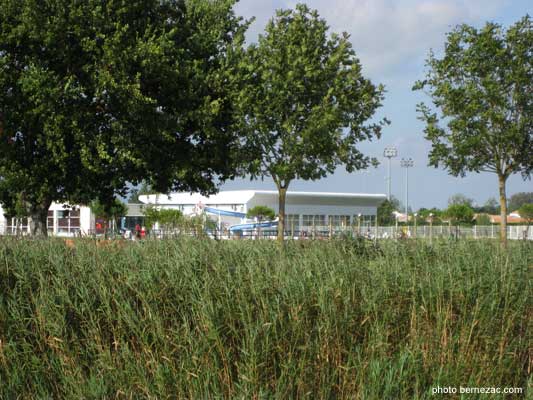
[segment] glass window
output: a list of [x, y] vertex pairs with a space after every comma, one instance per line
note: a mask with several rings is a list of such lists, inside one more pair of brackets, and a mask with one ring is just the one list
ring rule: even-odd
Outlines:
[[9, 218], [7, 222], [7, 233], [10, 234], [15, 234], [19, 233], [22, 234], [27, 233], [28, 229], [28, 218], [24, 217], [25, 218]]
[[337, 226], [341, 226], [345, 227], [350, 225], [350, 216], [348, 215], [329, 215], [328, 218], [328, 225]]
[[53, 231], [54, 223], [54, 212], [53, 210], [49, 210], [48, 212], [47, 219], [47, 229], [50, 233], [51, 232]]
[[232, 211], [241, 212], [243, 212], [244, 206], [241, 204], [232, 204], [231, 207]]
[[[56, 211], [57, 225], [57, 229], [58, 233], [75, 233], [79, 231], [80, 227], [80, 209], [63, 209]], [[49, 230], [53, 229], [53, 225], [50, 225], [51, 218], [49, 216]]]
[[322, 227], [326, 225], [325, 222], [325, 215], [302, 215], [303, 219], [302, 223], [304, 227]]
[[356, 226], [360, 225], [362, 227], [369, 227], [373, 226], [375, 219], [375, 215], [361, 215], [360, 220], [359, 222], [359, 218], [358, 215], [354, 215], [353, 218], [353, 225]]
[[285, 229], [290, 231], [291, 230], [298, 231], [299, 229], [299, 214], [287, 214], [285, 218]]

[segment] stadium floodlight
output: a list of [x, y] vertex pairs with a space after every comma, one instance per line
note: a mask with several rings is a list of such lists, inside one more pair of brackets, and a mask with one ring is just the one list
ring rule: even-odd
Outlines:
[[414, 162], [412, 158], [405, 159], [403, 157], [400, 163], [401, 167], [406, 169], [406, 178], [405, 199], [405, 206], [406, 224], [408, 224], [408, 203], [409, 199], [408, 194], [408, 185], [409, 181], [408, 176], [408, 172], [409, 168], [414, 167]]
[[388, 199], [390, 202], [391, 198], [391, 159], [397, 157], [398, 153], [397, 149], [395, 147], [389, 146], [384, 149], [383, 156], [387, 158], [388, 158], [388, 180], [387, 178], [388, 184]]

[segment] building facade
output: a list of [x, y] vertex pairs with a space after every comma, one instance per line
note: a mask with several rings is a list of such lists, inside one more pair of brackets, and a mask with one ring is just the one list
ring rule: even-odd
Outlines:
[[[70, 237], [90, 234], [94, 228], [95, 223], [95, 219], [89, 207], [85, 206], [67, 206], [61, 203], [53, 203], [49, 209], [47, 221], [47, 229], [49, 235], [62, 236]], [[3, 210], [0, 205], [0, 234], [17, 235], [15, 234], [26, 235], [30, 233], [29, 218], [5, 218]]]
[[[177, 209], [188, 215], [206, 213], [223, 228], [228, 228], [246, 221], [245, 214], [252, 208], [259, 205], [269, 207], [278, 213], [278, 193], [274, 191], [248, 190], [237, 190], [233, 191], [223, 191], [210, 196], [203, 196], [197, 193], [180, 193], [149, 195], [142, 195], [138, 197], [142, 204], [128, 204], [128, 214], [119, 221], [119, 228], [132, 230], [136, 225], [144, 225], [143, 209], [149, 205], [161, 208]], [[358, 225], [361, 229], [375, 225], [377, 208], [386, 197], [382, 194], [303, 192], [291, 191], [287, 193], [285, 210], [286, 214], [285, 228], [290, 231], [309, 231], [313, 229], [327, 229], [333, 227], [346, 227]], [[102, 223], [87, 206], [66, 206], [60, 203], [53, 203], [48, 212], [47, 226], [49, 235], [62, 236], [81, 236], [101, 233], [98, 228]], [[29, 234], [28, 218], [5, 218], [0, 218], [0, 234]], [[226, 212], [216, 214], [211, 210], [220, 210]], [[4, 214], [0, 206], [0, 215]]]
[[[369, 227], [375, 225], [377, 209], [380, 203], [386, 199], [386, 195], [382, 194], [337, 193], [315, 192], [303, 192], [287, 191], [285, 208], [286, 218], [285, 229], [299, 231], [305, 230], [358, 225], [362, 227]], [[142, 203], [162, 208], [178, 209], [186, 215], [198, 214], [206, 208], [245, 214], [252, 208], [259, 205], [269, 207], [278, 213], [278, 193], [274, 191], [252, 190], [236, 190], [234, 191], [223, 191], [211, 196], [205, 196], [195, 193], [173, 193], [169, 195], [142, 195], [138, 197]], [[214, 215], [214, 219], [221, 219], [221, 223], [225, 227], [244, 222], [244, 218], [237, 216], [218, 216]]]

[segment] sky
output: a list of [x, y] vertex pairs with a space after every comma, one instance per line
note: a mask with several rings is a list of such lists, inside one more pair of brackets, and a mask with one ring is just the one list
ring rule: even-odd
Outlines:
[[[399, 166], [401, 158], [412, 158], [415, 164], [409, 171], [409, 206], [416, 210], [422, 207], [446, 208], [448, 199], [454, 194], [461, 193], [474, 200], [476, 204], [482, 205], [491, 197], [498, 198], [498, 184], [496, 175], [487, 173], [470, 173], [464, 178], [451, 177], [446, 171], [428, 166], [429, 143], [423, 137], [423, 123], [417, 119], [416, 105], [423, 101], [429, 104], [430, 100], [425, 94], [411, 91], [414, 82], [424, 77], [426, 71], [424, 63], [431, 48], [438, 54], [443, 48], [446, 34], [459, 24], [466, 23], [480, 28], [489, 20], [508, 27], [527, 14], [533, 15], [533, 1], [529, 0], [307, 0], [306, 4], [319, 12], [320, 16], [326, 20], [332, 32], [346, 32], [350, 34], [352, 44], [363, 66], [363, 74], [375, 84], [384, 84], [386, 88], [385, 100], [375, 117], [379, 119], [387, 117], [392, 123], [385, 127], [380, 140], [360, 143], [359, 148], [367, 155], [379, 158], [380, 167], [348, 174], [341, 165], [335, 173], [319, 181], [296, 181], [291, 183], [289, 190], [370, 193], [387, 193], [387, 159], [383, 159], [383, 148], [394, 145], [398, 150], [398, 157], [392, 160], [392, 194], [405, 203], [406, 171]], [[249, 42], [255, 41], [277, 9], [294, 8], [298, 2], [289, 0], [240, 0], [235, 9], [236, 13], [247, 19], [256, 17], [246, 36]], [[240, 179], [223, 184], [221, 190], [250, 189], [276, 189], [270, 177], [263, 181], [251, 181], [247, 179]], [[507, 188], [508, 197], [517, 192], [533, 191], [533, 180], [524, 181], [520, 175], [509, 177]]]

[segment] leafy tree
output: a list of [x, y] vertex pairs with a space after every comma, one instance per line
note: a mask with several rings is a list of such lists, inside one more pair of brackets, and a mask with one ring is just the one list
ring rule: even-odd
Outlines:
[[173, 233], [179, 232], [194, 233], [196, 236], [201, 237], [205, 235], [205, 229], [216, 229], [216, 223], [205, 215], [201, 215], [185, 216], [181, 211], [176, 209], [158, 208], [152, 205], [149, 205], [143, 209], [146, 226], [151, 230], [156, 223], [158, 223], [161, 230]]
[[484, 213], [482, 214], [478, 214], [476, 218], [476, 225], [484, 226], [489, 225], [491, 224], [489, 215]]
[[463, 176], [468, 172], [492, 172], [498, 176], [502, 226], [501, 241], [505, 245], [507, 240], [506, 217], [507, 213], [506, 194], [506, 181], [511, 174], [521, 173], [524, 179], [530, 178], [533, 167], [531, 152], [533, 145], [533, 34], [531, 17], [527, 16], [506, 30], [496, 23], [488, 23], [481, 29], [462, 24], [448, 34], [443, 57], [439, 58], [431, 52], [427, 61], [428, 73], [426, 79], [416, 82], [414, 90], [427, 90], [437, 111], [423, 104], [418, 105], [421, 118], [426, 123], [425, 136], [433, 144], [429, 157], [431, 166], [442, 166], [455, 176]]
[[519, 209], [519, 216], [527, 221], [527, 228], [525, 234], [525, 238], [523, 239], [527, 239], [530, 225], [533, 221], [533, 203], [527, 203], [522, 205]]
[[[275, 211], [271, 208], [266, 206], [258, 205], [248, 210], [247, 215], [248, 218], [257, 218], [260, 223], [264, 220], [273, 220], [275, 216]], [[257, 228], [257, 237], [259, 238], [261, 235], [261, 228]]]
[[160, 209], [155, 207], [151, 205], [146, 206], [148, 207], [143, 208], [143, 213], [145, 217], [145, 222], [148, 229], [152, 229], [155, 223], [159, 223], [160, 228], [164, 230], [173, 230], [177, 229], [185, 224], [185, 220], [183, 214], [180, 210], [174, 209]]
[[418, 211], [418, 215], [420, 219], [421, 219], [425, 222], [423, 223], [428, 223], [429, 218], [431, 217], [432, 219], [432, 223], [433, 225], [437, 225], [442, 223], [443, 212], [435, 207], [430, 209], [423, 208]]
[[449, 206], [445, 213], [446, 218], [448, 218], [451, 224], [455, 225], [455, 233], [456, 239], [458, 236], [458, 226], [461, 224], [472, 224], [474, 216], [474, 211], [469, 205], [465, 204], [454, 204]]
[[474, 216], [474, 213], [471, 207], [466, 204], [454, 204], [449, 206], [445, 213], [446, 217], [450, 219], [452, 223], [457, 224], [471, 224]]
[[378, 206], [377, 211], [378, 224], [381, 226], [389, 226], [395, 224], [395, 217], [393, 212], [402, 209], [399, 200], [392, 195], [390, 201], [388, 199], [384, 201]]
[[491, 197], [486, 202], [483, 206], [478, 208], [476, 211], [481, 213], [485, 213], [493, 215], [495, 214], [499, 214], [499, 207], [498, 202], [495, 198]]
[[529, 223], [533, 222], [533, 203], [526, 203], [528, 204], [523, 204], [519, 209], [519, 214], [521, 218], [526, 219]]
[[259, 222], [263, 221], [264, 220], [273, 220], [275, 217], [275, 211], [271, 208], [266, 206], [258, 205], [248, 210], [247, 215], [248, 218], [257, 218]]
[[339, 164], [344, 164], [348, 171], [365, 168], [378, 162], [362, 154], [356, 147], [357, 142], [379, 136], [384, 122], [366, 124], [381, 104], [384, 90], [382, 86], [376, 87], [362, 75], [361, 67], [347, 35], [329, 34], [327, 23], [305, 5], [297, 5], [295, 10], [280, 10], [268, 24], [265, 33], [259, 37], [258, 43], [250, 45], [242, 65], [244, 80], [236, 101], [241, 118], [241, 126], [246, 135], [246, 147], [252, 157], [248, 172], [252, 178], [271, 176], [276, 185], [279, 195], [279, 213], [278, 240], [283, 241], [286, 192], [294, 179], [317, 180], [333, 172]]
[[116, 198], [112, 204], [102, 204], [99, 200], [95, 200], [90, 203], [90, 207], [92, 212], [98, 217], [100, 217], [112, 222], [112, 226], [113, 228], [118, 225], [118, 218], [126, 215], [128, 210], [127, 206], [124, 203], [117, 199]]
[[533, 204], [533, 192], [518, 192], [520, 193], [513, 194], [509, 199], [509, 210], [511, 211], [515, 211], [521, 208], [522, 205], [527, 204]]
[[462, 194], [455, 194], [448, 199], [448, 206], [453, 205], [460, 204], [464, 204], [470, 206], [468, 207], [473, 207], [473, 203], [474, 203], [473, 199], [469, 198], [466, 196]]
[[426, 214], [419, 211], [415, 213], [413, 213], [412, 217], [413, 225], [416, 223], [417, 226], [427, 225], [428, 223]]
[[149, 184], [147, 182], [143, 181], [140, 187], [137, 187], [130, 190], [129, 198], [128, 199], [128, 203], [140, 203], [139, 196], [142, 195], [155, 194], [156, 192], [151, 189]]
[[22, 193], [27, 214], [32, 217], [32, 233], [46, 235], [46, 213], [52, 201], [87, 204], [96, 197], [103, 204], [112, 204], [116, 195], [124, 196], [130, 183], [135, 185], [146, 179], [157, 191], [180, 190], [196, 190], [207, 193], [214, 191], [214, 182], [234, 175], [237, 137], [226, 82], [234, 76], [234, 65], [239, 57], [246, 27], [233, 13], [232, 7], [236, 0], [139, 0], [104, 2], [97, 0], [0, 0], [0, 160], [0, 201], [8, 212], [14, 211], [18, 194]]

